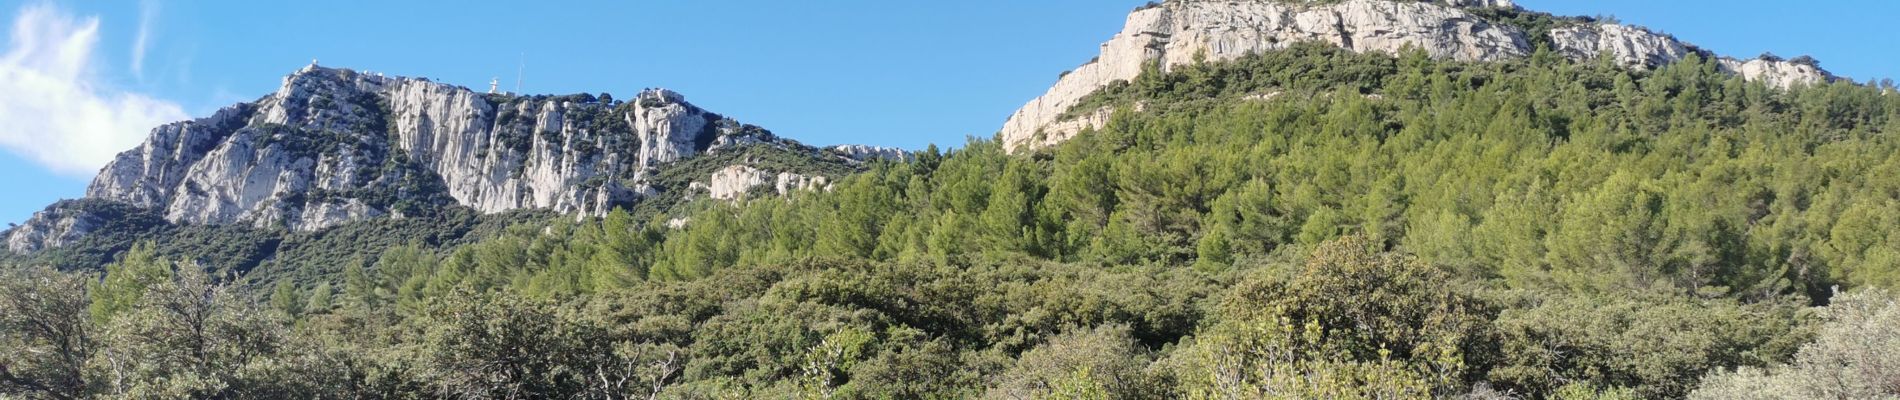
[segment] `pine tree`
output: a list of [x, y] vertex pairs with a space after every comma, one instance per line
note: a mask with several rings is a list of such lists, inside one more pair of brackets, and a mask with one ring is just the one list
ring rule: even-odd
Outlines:
[[293, 282], [284, 279], [276, 285], [270, 298], [270, 303], [273, 308], [291, 317], [299, 316], [303, 313], [306, 300]]
[[94, 323], [105, 324], [121, 313], [137, 304], [151, 286], [170, 280], [173, 275], [173, 263], [158, 257], [150, 242], [138, 243], [123, 255], [119, 261], [106, 266], [106, 275], [89, 289], [92, 299], [89, 312]]
[[302, 311], [308, 313], [327, 313], [334, 307], [333, 302], [334, 290], [331, 284], [326, 282], [320, 284], [311, 290], [306, 303], [301, 308]]
[[387, 290], [378, 282], [381, 280], [371, 280], [362, 263], [353, 262], [346, 265], [343, 278], [344, 284], [344, 301], [346, 306], [353, 307], [360, 307], [364, 309], [376, 309], [381, 307], [383, 303], [378, 294], [379, 290]]

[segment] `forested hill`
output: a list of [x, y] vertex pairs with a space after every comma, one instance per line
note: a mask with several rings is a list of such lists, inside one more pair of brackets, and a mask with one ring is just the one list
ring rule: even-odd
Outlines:
[[1071, 71], [1064, 72], [1052, 88], [1011, 115], [998, 135], [1006, 150], [1043, 148], [1064, 141], [1088, 127], [1100, 127], [1114, 110], [1077, 106], [1089, 95], [1119, 81], [1132, 80], [1151, 67], [1167, 71], [1180, 66], [1233, 59], [1314, 41], [1358, 52], [1400, 53], [1419, 50], [1435, 58], [1464, 61], [1496, 61], [1521, 59], [1540, 52], [1580, 62], [1606, 62], [1632, 69], [1652, 69], [1694, 56], [1724, 72], [1780, 88], [1821, 84], [1839, 80], [1810, 56], [1785, 59], [1768, 53], [1749, 59], [1720, 56], [1675, 37], [1640, 26], [1622, 24], [1611, 18], [1558, 16], [1517, 7], [1511, 0], [1352, 0], [1232, 1], [1179, 0], [1147, 4], [1131, 13], [1122, 31], [1102, 45], [1100, 55]]
[[1076, 99], [1071, 111], [1111, 110], [1067, 140], [1012, 154], [997, 140], [973, 139], [954, 150], [926, 149], [905, 160], [873, 160], [827, 190], [682, 203], [669, 215], [618, 211], [592, 219], [536, 217], [468, 224], [472, 237], [461, 241], [414, 240], [371, 255], [303, 258], [308, 268], [261, 268], [230, 283], [204, 273], [203, 256], [163, 251], [169, 238], [157, 237], [89, 276], [13, 267], [0, 285], [0, 338], [14, 350], [0, 355], [0, 393], [170, 397], [763, 398], [1234, 398], [1701, 399], [1898, 397], [1900, 287], [1900, 96], [1892, 85], [1824, 82], [1783, 87], [1732, 73], [1720, 60], [1693, 53], [1656, 68], [1630, 68], [1611, 57], [1576, 60], [1544, 46], [1508, 60], [1459, 61], [1414, 48], [1394, 54], [1306, 42], [1225, 59], [1149, 69]]

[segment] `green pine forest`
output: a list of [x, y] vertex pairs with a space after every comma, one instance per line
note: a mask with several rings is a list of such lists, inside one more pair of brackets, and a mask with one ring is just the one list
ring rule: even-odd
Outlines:
[[1008, 154], [994, 139], [973, 138], [952, 150], [925, 149], [905, 161], [879, 161], [827, 191], [619, 211], [598, 219], [531, 214], [406, 227], [456, 229], [454, 235], [418, 235], [365, 250], [318, 252], [239, 271], [213, 247], [149, 237], [122, 254], [80, 267], [15, 259], [0, 282], [0, 346], [22, 349], [0, 357], [0, 398], [382, 398], [1295, 399], [1306, 398], [1621, 399], [1880, 398], [1900, 393], [1900, 286], [1900, 100], [1891, 84], [1835, 83], [1783, 91], [1720, 72], [1714, 62], [1696, 57], [1649, 72], [1541, 53], [1514, 62], [1468, 63], [1434, 60], [1422, 53], [1357, 54], [1323, 45], [1302, 45], [1239, 59], [1150, 71], [1088, 97], [1076, 112], [1116, 107], [1112, 120], [1056, 147]]

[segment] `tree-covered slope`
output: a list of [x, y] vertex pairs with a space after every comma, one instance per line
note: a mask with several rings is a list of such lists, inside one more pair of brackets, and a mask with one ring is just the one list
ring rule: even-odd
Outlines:
[[[1109, 124], [1052, 149], [1023, 156], [1002, 155], [991, 141], [975, 141], [950, 154], [880, 167], [841, 183], [836, 193], [758, 202], [712, 215], [667, 239], [682, 252], [661, 254], [661, 261], [698, 256], [707, 243], [732, 244], [709, 255], [713, 267], [813, 256], [845, 255], [884, 260], [948, 260], [957, 256], [1011, 254], [1102, 265], [1194, 265], [1213, 271], [1354, 232], [1466, 275], [1516, 287], [1556, 287], [1602, 290], [1630, 289], [1751, 298], [1795, 293], [1823, 301], [1829, 287], [1896, 284], [1900, 196], [1900, 99], [1888, 88], [1835, 84], [1786, 91], [1742, 81], [1696, 59], [1648, 73], [1599, 64], [1577, 64], [1541, 53], [1523, 62], [1469, 63], [1433, 61], [1417, 53], [1399, 57], [1354, 54], [1323, 46], [1303, 46], [1229, 62], [1198, 65], [1109, 87], [1077, 107], [1119, 106]], [[758, 235], [789, 230], [812, 240], [776, 241]]]
[[[519, 223], [467, 245], [403, 244], [361, 260], [328, 260], [331, 274], [271, 281], [267, 305], [224, 294], [160, 252], [136, 251], [81, 294], [9, 286], [0, 310], [31, 309], [74, 330], [7, 329], [0, 338], [37, 349], [57, 349], [75, 329], [100, 337], [84, 346], [7, 355], [3, 391], [38, 394], [31, 384], [100, 394], [153, 393], [201, 397], [564, 397], [759, 398], [1720, 398], [1729, 393], [1844, 393], [1847, 397], [1891, 395], [1890, 341], [1844, 344], [1844, 336], [1891, 327], [1894, 300], [1883, 289], [1900, 283], [1900, 99], [1892, 88], [1838, 83], [1786, 90], [1743, 80], [1696, 56], [1649, 72], [1537, 52], [1521, 60], [1480, 63], [1435, 60], [1417, 51], [1390, 57], [1310, 44], [1142, 75], [1089, 96], [1083, 105], [1118, 108], [1106, 124], [1046, 150], [1007, 154], [998, 142], [976, 139], [953, 151], [926, 150], [908, 161], [875, 161], [827, 191], [679, 204], [683, 214], [611, 213], [602, 218]], [[176, 340], [179, 308], [203, 311], [215, 341]], [[0, 282], [86, 280], [27, 270]], [[88, 362], [77, 368], [41, 354], [69, 354]]]

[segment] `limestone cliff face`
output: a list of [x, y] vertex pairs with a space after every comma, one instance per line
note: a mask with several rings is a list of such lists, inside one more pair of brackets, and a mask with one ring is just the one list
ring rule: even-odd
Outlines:
[[1410, 43], [1437, 57], [1471, 61], [1490, 61], [1527, 55], [1524, 36], [1514, 28], [1491, 24], [1459, 8], [1426, 3], [1373, 0], [1351, 0], [1330, 4], [1249, 0], [1245, 1], [1171, 1], [1132, 12], [1121, 32], [1102, 45], [1101, 56], [1063, 76], [1047, 93], [1024, 106], [1006, 122], [1000, 134], [1006, 148], [1040, 147], [1062, 142], [1081, 130], [1082, 124], [1069, 124], [1061, 129], [1045, 130], [1082, 98], [1115, 81], [1136, 78], [1148, 64], [1159, 62], [1163, 70], [1202, 59], [1209, 61], [1229, 60], [1260, 51], [1282, 49], [1300, 42], [1319, 41], [1358, 51], [1380, 51], [1396, 53]]
[[75, 242], [99, 228], [103, 223], [94, 215], [80, 211], [56, 208], [43, 212], [37, 213], [26, 223], [9, 232], [5, 240], [8, 250], [17, 253], [30, 253]]
[[776, 195], [786, 195], [799, 191], [812, 191], [823, 190], [828, 191], [832, 189], [830, 178], [820, 175], [808, 175], [791, 172], [773, 172], [746, 165], [730, 165], [715, 172], [704, 182], [694, 182], [689, 186], [693, 189], [686, 195], [691, 196], [703, 193], [710, 198], [722, 200], [741, 200], [756, 187], [770, 185]]
[[705, 177], [714, 187], [702, 189], [719, 198], [734, 199], [755, 186], [772, 185], [780, 193], [823, 188], [831, 177], [874, 159], [904, 159], [908, 154], [896, 149], [849, 145], [817, 149], [691, 105], [679, 92], [649, 88], [625, 103], [588, 95], [524, 96], [485, 94], [424, 79], [388, 77], [312, 65], [285, 77], [279, 90], [256, 101], [233, 105], [204, 118], [157, 127], [140, 146], [120, 154], [90, 183], [85, 200], [57, 203], [20, 226], [2, 233], [8, 250], [23, 254], [71, 244], [101, 229], [171, 224], [240, 224], [307, 232], [371, 218], [402, 218], [456, 205], [487, 213], [540, 208], [569, 214], [596, 215], [674, 190], [689, 197], [697, 193], [670, 171], [696, 171], [685, 160], [732, 151], [735, 157], [750, 157], [752, 149], [777, 153], [776, 172], [734, 167]]
[[1652, 68], [1675, 62], [1690, 55], [1694, 52], [1687, 46], [1671, 37], [1655, 34], [1639, 28], [1613, 24], [1562, 27], [1551, 30], [1551, 36], [1557, 52], [1571, 59], [1584, 60], [1601, 55], [1609, 57], [1619, 65], [1629, 68]]
[[641, 190], [624, 185], [624, 178], [633, 178], [648, 164], [631, 164], [642, 137], [656, 135], [698, 135], [704, 132], [681, 133], [615, 129], [627, 125], [603, 123], [602, 119], [625, 119], [654, 107], [687, 108], [696, 112], [690, 118], [703, 119], [719, 117], [687, 105], [676, 95], [670, 97], [676, 104], [633, 103], [621, 110], [602, 103], [567, 100], [513, 101], [500, 105], [465, 89], [420, 81], [405, 81], [393, 88], [390, 103], [392, 129], [398, 150], [437, 176], [454, 202], [488, 213], [527, 208], [542, 208], [568, 212], [600, 213], [639, 197]]
[[836, 145], [826, 148], [832, 153], [856, 162], [866, 162], [879, 159], [897, 161], [909, 160], [909, 153], [902, 149], [887, 147], [859, 145]]
[[[1121, 32], [1102, 45], [1100, 56], [1064, 75], [1052, 88], [1011, 115], [998, 134], [1006, 150], [1043, 147], [1059, 143], [1105, 119], [1099, 110], [1077, 110], [1078, 114], [1067, 114], [1082, 98], [1116, 81], [1136, 78], [1146, 65], [1157, 64], [1164, 70], [1199, 60], [1216, 61], [1232, 59], [1256, 52], [1285, 48], [1299, 42], [1322, 42], [1359, 52], [1397, 53], [1410, 44], [1438, 58], [1465, 61], [1495, 61], [1528, 56], [1535, 48], [1521, 29], [1485, 20], [1475, 14], [1476, 8], [1516, 8], [1510, 0], [1452, 0], [1430, 1], [1360, 0], [1317, 2], [1290, 0], [1173, 0], [1133, 11]], [[1629, 26], [1610, 24], [1581, 24], [1553, 29], [1550, 34], [1556, 52], [1581, 61], [1606, 53], [1628, 68], [1651, 68], [1680, 60], [1701, 51], [1672, 37]], [[1783, 61], [1723, 59], [1722, 64], [1730, 72], [1779, 87], [1822, 82], [1832, 79], [1823, 70]], [[1064, 121], [1064, 114], [1081, 116]]]
[[63, 200], [34, 215], [26, 222], [0, 234], [6, 251], [25, 254], [67, 245], [80, 241], [97, 232], [110, 232], [124, 234], [137, 234], [149, 231], [163, 221], [152, 209], [119, 202], [90, 199]]
[[[1623, 67], [1646, 69], [1658, 67], [1679, 61], [1693, 55], [1709, 56], [1689, 44], [1667, 35], [1658, 34], [1642, 28], [1613, 24], [1597, 24], [1562, 27], [1551, 30], [1551, 39], [1558, 52], [1574, 60], [1585, 60], [1605, 55]], [[1785, 89], [1800, 85], [1810, 85], [1828, 82], [1835, 78], [1817, 67], [1783, 60], [1766, 60], [1762, 59], [1742, 60], [1719, 56], [1718, 65], [1726, 71], [1752, 81], [1758, 81], [1774, 87]]]
[[96, 176], [89, 189], [89, 193], [109, 193], [111, 198], [140, 207], [159, 208], [168, 206], [172, 194], [184, 179], [188, 169], [221, 144], [246, 123], [256, 106], [247, 103], [224, 108], [207, 118], [169, 124], [155, 128], [145, 142], [137, 148], [120, 154]]
[[676, 161], [708, 147], [711, 143], [701, 141], [716, 139], [714, 135], [707, 134], [717, 120], [706, 118], [707, 113], [685, 102], [679, 94], [665, 90], [652, 90], [642, 93], [635, 102], [636, 108], [626, 118], [636, 134], [640, 144], [637, 156], [638, 165], [644, 170], [658, 164]]
[[1827, 83], [1840, 79], [1815, 66], [1780, 60], [1767, 60], [1759, 59], [1741, 60], [1730, 58], [1723, 58], [1718, 61], [1726, 71], [1739, 75], [1748, 80], [1762, 82], [1770, 86], [1786, 88]]
[[[255, 102], [233, 105], [205, 118], [157, 127], [142, 145], [119, 155], [91, 182], [86, 197], [155, 211], [168, 222], [186, 224], [244, 224], [309, 231], [370, 218], [396, 217], [456, 204], [488, 213], [531, 208], [595, 215], [658, 193], [644, 176], [668, 164], [727, 146], [762, 144], [820, 152], [696, 107], [671, 90], [649, 89], [627, 103], [604, 101], [589, 95], [528, 97], [486, 94], [422, 79], [390, 77], [312, 66], [287, 76], [279, 90]], [[79, 211], [50, 209], [7, 235], [10, 249], [26, 252], [70, 243], [96, 225]], [[849, 154], [838, 154], [833, 162], [850, 162]]]

